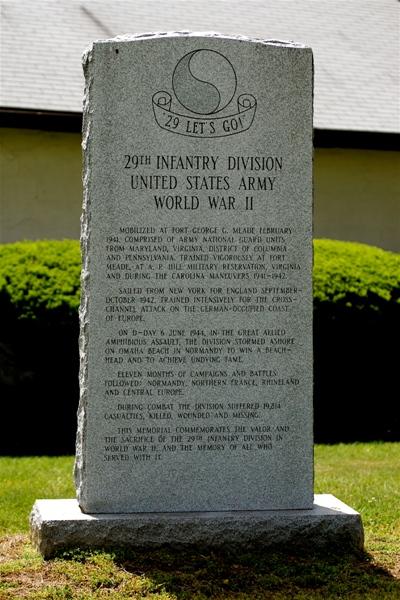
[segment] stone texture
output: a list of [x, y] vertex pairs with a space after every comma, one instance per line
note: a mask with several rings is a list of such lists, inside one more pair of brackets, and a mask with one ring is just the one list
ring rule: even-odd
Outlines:
[[[79, 505], [87, 513], [215, 511], [311, 508], [313, 496], [312, 379], [312, 112], [313, 70], [311, 49], [291, 43], [231, 38], [217, 35], [174, 33], [119, 38], [94, 43], [84, 59], [86, 82], [83, 141], [85, 166], [82, 229], [83, 268], [82, 272], [80, 401], [75, 475]], [[155, 196], [181, 197], [180, 208], [157, 208]], [[199, 353], [214, 341], [221, 362], [213, 362], [214, 355]], [[143, 355], [119, 353], [137, 344]], [[167, 340], [166, 353], [150, 354]], [[159, 167], [159, 156], [168, 159], [169, 169]], [[212, 208], [209, 197], [218, 197], [219, 208]], [[146, 185], [138, 184], [135, 175], [147, 178]], [[246, 203], [246, 197], [253, 198], [252, 210]], [[211, 250], [218, 243], [228, 250]], [[128, 241], [141, 234], [141, 242]], [[131, 156], [144, 160], [135, 165]], [[188, 168], [186, 158], [196, 161]], [[180, 272], [188, 279], [176, 279]]]
[[155, 548], [163, 546], [175, 548], [193, 547], [197, 549], [231, 547], [239, 549], [253, 549], [270, 548], [293, 551], [310, 550], [331, 550], [339, 548], [343, 552], [363, 550], [363, 530], [360, 515], [333, 496], [326, 494], [315, 496], [313, 508], [305, 510], [227, 512], [216, 513], [186, 513], [88, 514], [82, 513], [76, 500], [37, 500], [31, 514], [31, 536], [33, 544], [45, 558], [50, 558], [62, 549], [81, 548], [89, 549], [118, 547], [131, 548]]

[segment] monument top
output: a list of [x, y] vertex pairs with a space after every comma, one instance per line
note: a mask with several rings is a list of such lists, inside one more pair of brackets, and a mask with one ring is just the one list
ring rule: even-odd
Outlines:
[[80, 402], [76, 467], [77, 498], [84, 512], [160, 512], [253, 510], [311, 508], [313, 499], [312, 378], [312, 54], [309, 48], [291, 43], [206, 34], [180, 32], [122, 37], [94, 43], [85, 60], [86, 86], [83, 141], [85, 153], [84, 198], [82, 225], [83, 269], [82, 273]]
[[104, 44], [126, 42], [142, 41], [171, 38], [177, 39], [182, 38], [186, 39], [191, 38], [230, 40], [246, 42], [258, 43], [275, 46], [280, 46], [298, 48], [308, 48], [311, 52], [311, 48], [307, 45], [288, 40], [265, 39], [255, 38], [237, 34], [224, 34], [219, 32], [209, 31], [168, 31], [166, 32], [149, 32], [130, 34], [123, 34], [108, 38], [95, 40], [90, 44], [88, 48], [84, 53], [83, 57], [92, 49], [95, 44]]

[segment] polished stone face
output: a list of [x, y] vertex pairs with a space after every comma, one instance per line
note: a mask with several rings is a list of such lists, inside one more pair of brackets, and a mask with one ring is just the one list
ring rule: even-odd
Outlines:
[[84, 512], [130, 513], [135, 512], [221, 511], [311, 508], [313, 500], [312, 377], [312, 50], [293, 44], [191, 34], [158, 35], [96, 42], [85, 57], [86, 86], [83, 142], [85, 163], [82, 232], [83, 264], [81, 319], [81, 399], [79, 415], [76, 472], [78, 500]]

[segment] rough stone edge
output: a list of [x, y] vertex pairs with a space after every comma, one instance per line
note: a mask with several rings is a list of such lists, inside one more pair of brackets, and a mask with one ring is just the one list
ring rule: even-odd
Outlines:
[[151, 549], [163, 547], [174, 549], [194, 548], [198, 549], [227, 548], [250, 550], [270, 549], [272, 550], [361, 552], [364, 546], [364, 535], [361, 517], [357, 511], [320, 514], [312, 514], [312, 510], [302, 511], [241, 511], [237, 513], [156, 513], [95, 515], [82, 515], [82, 519], [46, 519], [41, 512], [38, 500], [33, 507], [30, 519], [32, 545], [46, 558], [51, 558], [61, 551], [74, 548], [89, 549], [108, 549], [112, 548]]
[[298, 43], [290, 40], [286, 41], [285, 40], [265, 39], [236, 34], [224, 34], [219, 32], [207, 31], [168, 31], [166, 32], [149, 32], [130, 34], [126, 34], [118, 35], [112, 38], [98, 39], [93, 41], [85, 53], [85, 55], [91, 52], [95, 44], [118, 43], [137, 41], [145, 41], [151, 39], [176, 38], [200, 38], [215, 38], [227, 40], [233, 40], [245, 42], [251, 42], [266, 45], [285, 47], [297, 49], [312, 49], [307, 45]]
[[74, 476], [77, 495], [79, 504], [84, 503], [85, 490], [83, 483], [85, 477], [86, 463], [86, 439], [85, 435], [87, 414], [88, 386], [89, 304], [89, 282], [90, 216], [91, 194], [90, 186], [91, 166], [91, 151], [90, 147], [93, 109], [91, 96], [93, 79], [93, 72], [92, 65], [93, 55], [92, 48], [88, 48], [81, 59], [85, 77], [85, 86], [83, 102], [82, 148], [83, 156], [83, 170], [82, 174], [83, 188], [83, 199], [81, 221], [81, 235], [80, 240], [82, 260], [81, 281], [81, 296], [79, 312], [80, 325], [79, 344], [80, 367], [79, 372], [79, 385], [80, 393], [77, 419], [76, 454], [74, 468]]

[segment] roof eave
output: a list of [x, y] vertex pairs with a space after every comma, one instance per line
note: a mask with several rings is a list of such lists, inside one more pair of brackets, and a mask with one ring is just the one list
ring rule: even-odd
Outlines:
[[31, 129], [47, 131], [72, 132], [81, 132], [82, 128], [82, 113], [78, 112], [46, 110], [40, 110], [25, 108], [0, 107], [0, 127]]

